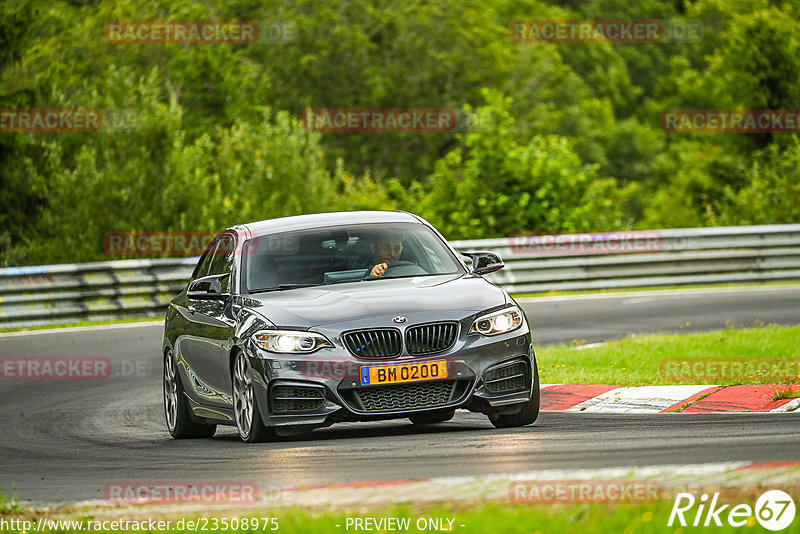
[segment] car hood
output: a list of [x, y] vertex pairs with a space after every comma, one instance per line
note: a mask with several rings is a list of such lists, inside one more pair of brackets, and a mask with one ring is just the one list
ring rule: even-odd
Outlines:
[[248, 298], [251, 307], [275, 325], [282, 328], [295, 327], [309, 328], [328, 324], [389, 315], [410, 315], [429, 312], [464, 311], [464, 315], [503, 305], [507, 299], [504, 291], [480, 277], [470, 277], [459, 275], [429, 276], [365, 281], [295, 289], [283, 291], [251, 294]]

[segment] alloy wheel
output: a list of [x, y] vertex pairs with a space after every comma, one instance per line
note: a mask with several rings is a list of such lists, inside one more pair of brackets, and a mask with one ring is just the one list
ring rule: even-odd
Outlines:
[[234, 373], [234, 408], [237, 427], [242, 437], [248, 437], [250, 433], [251, 423], [253, 417], [254, 389], [250, 374], [249, 364], [246, 357], [243, 353], [239, 353], [236, 359]]
[[166, 421], [168, 428], [171, 432], [175, 430], [178, 414], [178, 388], [176, 380], [176, 366], [174, 357], [172, 351], [170, 350], [165, 354], [163, 390]]

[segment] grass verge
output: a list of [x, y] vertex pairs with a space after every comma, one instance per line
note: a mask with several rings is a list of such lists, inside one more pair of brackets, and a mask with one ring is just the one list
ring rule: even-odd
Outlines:
[[787, 389], [776, 392], [772, 400], [791, 399], [800, 398], [800, 389]]
[[602, 346], [581, 348], [583, 342], [576, 340], [570, 345], [541, 347], [536, 350], [541, 383], [602, 384], [629, 386], [680, 384], [789, 384], [800, 383], [800, 327], [765, 327], [736, 330], [723, 330], [706, 333], [675, 335], [643, 335], [610, 342]]
[[94, 326], [120, 324], [137, 323], [144, 322], [159, 321], [163, 322], [164, 317], [137, 317], [135, 318], [129, 318], [95, 321], [87, 320], [47, 325], [24, 327], [0, 328], [0, 333], [43, 330], [63, 328]]
[[755, 288], [775, 286], [793, 286], [800, 285], [800, 281], [775, 281], [777, 282], [751, 283], [710, 284], [698, 285], [670, 285], [646, 287], [627, 287], [613, 288], [573, 290], [555, 290], [539, 292], [516, 293], [512, 293], [513, 299], [531, 298], [555, 296], [564, 296], [590, 294], [619, 293], [673, 290], [696, 289], [718, 289], [733, 288], [740, 289]]
[[20, 512], [21, 510], [15, 501], [4, 496], [0, 493], [0, 516], [15, 514]]
[[[300, 509], [267, 510], [261, 513], [248, 512], [245, 517], [259, 520], [258, 529], [252, 529], [248, 518], [248, 528], [243, 528], [239, 518], [237, 528], [221, 529], [221, 516], [215, 518], [209, 515], [197, 530], [207, 532], [277, 532], [292, 534], [336, 534], [365, 529], [355, 529], [352, 523], [346, 529], [347, 520], [369, 517], [378, 520], [385, 518], [408, 519], [408, 528], [399, 530], [405, 532], [453, 532], [467, 534], [534, 534], [538, 533], [593, 534], [617, 533], [624, 534], [651, 534], [669, 532], [682, 532], [678, 525], [666, 527], [673, 504], [670, 499], [647, 503], [632, 503], [522, 504], [498, 503], [465, 505], [413, 506], [394, 506], [355, 513], [339, 511], [321, 513]], [[67, 534], [98, 529], [91, 515], [86, 514], [80, 520], [84, 525], [83, 530], [79, 525], [65, 523], [37, 531], [41, 533], [61, 532]], [[187, 532], [186, 522], [197, 518], [185, 518], [183, 530], [175, 528], [178, 519], [172, 517], [172, 528], [164, 530], [136, 529], [120, 529], [115, 531], [146, 532]], [[741, 528], [726, 526], [713, 528], [713, 532], [741, 532]], [[430, 528], [427, 519], [439, 520], [444, 528]], [[746, 523], [751, 526], [756, 524], [755, 517], [750, 517]], [[387, 532], [386, 528], [371, 528], [375, 531]], [[273, 522], [266, 522], [264, 518], [270, 518]]]

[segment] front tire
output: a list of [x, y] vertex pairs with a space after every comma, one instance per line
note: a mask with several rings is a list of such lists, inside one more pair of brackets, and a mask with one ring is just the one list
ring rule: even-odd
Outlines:
[[516, 413], [504, 415], [489, 415], [489, 420], [495, 428], [504, 428], [519, 427], [529, 425], [535, 422], [538, 417], [540, 405], [540, 391], [538, 375], [538, 367], [534, 359], [534, 371], [532, 377], [534, 385], [530, 400], [526, 402], [520, 410]]
[[166, 423], [171, 436], [175, 439], [204, 438], [212, 437], [216, 430], [216, 425], [199, 424], [193, 421], [191, 417], [191, 410], [182, 385], [176, 359], [172, 350], [170, 349], [165, 352], [163, 363], [163, 392]]
[[255, 398], [254, 387], [252, 379], [252, 369], [244, 352], [239, 351], [234, 359], [233, 378], [234, 407], [236, 426], [240, 437], [244, 442], [251, 443], [264, 442], [274, 438], [274, 433], [263, 424], [258, 405]]

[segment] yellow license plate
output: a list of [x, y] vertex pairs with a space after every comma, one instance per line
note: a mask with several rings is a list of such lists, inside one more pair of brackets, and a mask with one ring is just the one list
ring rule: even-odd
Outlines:
[[375, 385], [438, 379], [443, 379], [447, 378], [447, 362], [444, 360], [438, 361], [388, 366], [384, 366], [360, 367], [361, 386], [370, 385]]

